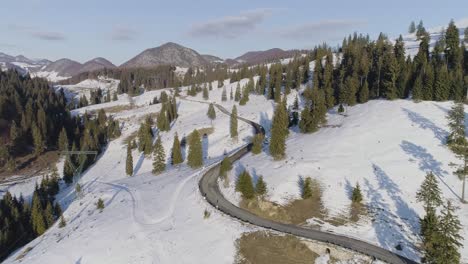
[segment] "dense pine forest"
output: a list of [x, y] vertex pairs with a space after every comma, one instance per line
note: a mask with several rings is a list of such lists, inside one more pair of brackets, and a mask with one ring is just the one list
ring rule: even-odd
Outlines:
[[[63, 92], [55, 92], [45, 80], [21, 75], [14, 71], [0, 72], [0, 167], [13, 173], [17, 168], [17, 158], [27, 155], [31, 155], [37, 158], [46, 152], [56, 150], [91, 150], [100, 152], [110, 139], [120, 135], [120, 129], [118, 123], [101, 111], [95, 116], [87, 115], [72, 117], [67, 107], [67, 103]], [[52, 168], [52, 174], [44, 178], [39, 186], [35, 189], [31, 203], [22, 198], [13, 197], [7, 191], [0, 203], [0, 259], [7, 256], [11, 251], [45, 232], [61, 214], [60, 206], [54, 203], [54, 196], [59, 190], [59, 177], [57, 171]], [[70, 159], [66, 159], [64, 171], [64, 180], [67, 184], [73, 181], [74, 172], [73, 168], [84, 162], [84, 170], [92, 163], [93, 157], [74, 157]]]

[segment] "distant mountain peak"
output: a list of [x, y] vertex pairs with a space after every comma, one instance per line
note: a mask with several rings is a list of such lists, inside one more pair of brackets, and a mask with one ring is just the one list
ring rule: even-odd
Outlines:
[[133, 58], [121, 65], [120, 67], [128, 68], [143, 67], [152, 67], [160, 65], [170, 65], [184, 67], [201, 67], [205, 66], [209, 64], [199, 53], [194, 50], [173, 42], [167, 42], [160, 46], [148, 49], [145, 50]]

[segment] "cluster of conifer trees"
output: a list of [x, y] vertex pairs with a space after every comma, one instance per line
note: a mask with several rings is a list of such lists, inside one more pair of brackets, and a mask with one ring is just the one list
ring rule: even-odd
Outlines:
[[252, 199], [256, 197], [262, 198], [266, 195], [267, 191], [267, 186], [262, 176], [259, 176], [254, 186], [252, 177], [248, 172], [247, 170], [244, 170], [238, 177], [236, 181], [235, 190], [241, 193], [243, 199]]
[[6, 192], [0, 202], [0, 260], [2, 260], [17, 248], [27, 243], [45, 232], [49, 227], [53, 225], [58, 218], [61, 217], [62, 211], [59, 204], [54, 202], [54, 196], [59, 192], [59, 177], [56, 169], [53, 169], [52, 174], [43, 178], [40, 185], [36, 185], [32, 198], [32, 202], [25, 201], [22, 196], [17, 198]]

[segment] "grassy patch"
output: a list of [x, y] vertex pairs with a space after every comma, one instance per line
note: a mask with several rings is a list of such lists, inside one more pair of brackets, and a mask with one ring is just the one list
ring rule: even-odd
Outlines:
[[106, 113], [110, 114], [122, 112], [124, 111], [133, 109], [133, 107], [134, 106], [126, 104], [128, 105], [119, 105], [103, 108]]
[[367, 212], [366, 207], [361, 204], [351, 204], [349, 212], [336, 216], [331, 217], [326, 209], [325, 209], [322, 198], [322, 189], [320, 184], [316, 179], [312, 179], [311, 190], [312, 188], [312, 195], [310, 198], [304, 199], [291, 200], [288, 204], [282, 205], [263, 199], [255, 199], [249, 200], [243, 199], [240, 203], [240, 207], [245, 209], [255, 214], [264, 218], [288, 224], [305, 225], [307, 220], [313, 218], [317, 220], [329, 223], [336, 226], [339, 226], [359, 221]]
[[36, 156], [32, 153], [19, 157], [15, 158], [16, 168], [13, 172], [8, 171], [6, 167], [0, 167], [0, 181], [10, 176], [15, 175], [24, 175], [37, 176], [38, 173], [43, 170], [49, 168], [51, 164], [56, 164], [60, 157], [59, 151], [48, 151], [38, 156]]
[[[208, 136], [213, 133], [214, 133], [214, 127], [208, 127], [204, 128], [201, 128], [197, 129], [199, 133], [203, 138], [204, 135]], [[190, 134], [186, 136], [186, 142], [190, 142], [190, 138], [191, 132]]]
[[318, 256], [296, 237], [289, 235], [277, 235], [269, 232], [257, 231], [258, 232], [244, 233], [236, 242], [237, 251], [235, 263], [240, 264], [278, 264], [293, 263], [300, 264], [313, 263]]

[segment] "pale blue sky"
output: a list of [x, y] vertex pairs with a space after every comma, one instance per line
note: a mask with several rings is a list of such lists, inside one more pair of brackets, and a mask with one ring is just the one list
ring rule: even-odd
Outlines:
[[130, 1], [116, 0], [0, 0], [0, 51], [13, 55], [21, 54], [34, 58], [47, 58], [53, 60], [65, 57], [82, 62], [98, 56], [102, 56], [119, 65], [145, 49], [157, 46], [169, 41], [176, 42], [194, 49], [203, 54], [211, 54], [226, 58], [232, 58], [251, 50], [262, 50], [277, 47], [285, 49], [296, 48], [310, 48], [324, 41], [334, 44], [340, 42], [344, 36], [355, 31], [370, 34], [373, 38], [381, 31], [393, 37], [406, 32], [410, 21], [422, 19], [427, 28], [447, 24], [452, 18], [456, 20], [468, 17], [468, 0], [435, 1], [431, 0], [395, 0], [389, 1], [367, 0], [287, 0], [281, 1], [249, 0], [204, 0], [193, 1], [182, 0], [168, 1], [134, 0]]

